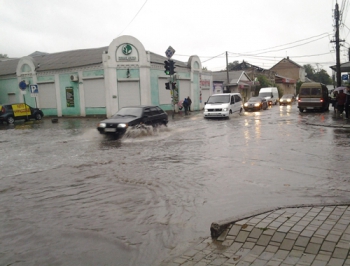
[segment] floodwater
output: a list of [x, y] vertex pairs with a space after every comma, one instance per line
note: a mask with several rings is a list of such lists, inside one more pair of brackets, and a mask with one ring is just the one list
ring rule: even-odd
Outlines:
[[0, 265], [160, 265], [185, 251], [204, 237], [209, 237], [211, 223], [264, 208], [298, 204], [325, 203], [336, 203], [349, 201], [350, 129], [325, 126], [337, 122], [331, 112], [323, 113], [299, 113], [295, 105], [286, 107], [274, 106], [266, 111], [232, 115], [231, 119], [203, 119], [202, 114], [194, 112], [186, 117], [177, 115], [174, 120], [170, 117], [169, 125], [156, 130], [132, 132], [122, 139], [109, 138], [99, 134], [95, 127], [100, 119], [92, 118], [86, 119], [60, 118], [58, 123], [51, 123], [50, 119], [25, 123], [19, 122], [14, 126], [0, 125], [1, 160], [0, 165]]

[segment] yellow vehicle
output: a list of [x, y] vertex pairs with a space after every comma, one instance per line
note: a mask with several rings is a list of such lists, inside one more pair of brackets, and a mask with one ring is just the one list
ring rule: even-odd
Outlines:
[[313, 110], [328, 111], [329, 109], [329, 105], [330, 101], [328, 93], [328, 89], [325, 84], [320, 83], [310, 82], [306, 82], [301, 85], [299, 93], [298, 104], [299, 111], [302, 112], [305, 110]]
[[15, 103], [13, 104], [6, 104], [0, 105], [0, 121], [1, 123], [5, 121], [9, 124], [13, 124], [16, 120], [28, 120], [30, 119], [41, 120], [44, 115], [42, 111], [38, 108], [34, 108], [24, 103]]

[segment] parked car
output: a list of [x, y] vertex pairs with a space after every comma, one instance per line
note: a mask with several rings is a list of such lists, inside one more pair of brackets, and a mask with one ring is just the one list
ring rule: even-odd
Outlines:
[[286, 94], [281, 97], [279, 103], [280, 101], [280, 105], [287, 105], [295, 103], [296, 100], [294, 95], [292, 94]]
[[245, 103], [244, 104], [244, 110], [246, 111], [250, 111], [265, 110], [268, 108], [268, 103], [266, 99], [262, 97], [252, 97]]
[[44, 115], [42, 111], [38, 108], [34, 108], [24, 103], [15, 103], [11, 104], [4, 104], [0, 105], [0, 121], [1, 123], [5, 121], [9, 124], [13, 124], [16, 120], [29, 120], [31, 119], [40, 120], [42, 119]]
[[148, 106], [134, 106], [124, 107], [120, 109], [117, 113], [110, 118], [102, 121], [98, 123], [97, 130], [102, 134], [110, 134], [123, 135], [129, 127], [137, 126], [141, 124], [154, 126], [163, 125], [167, 125], [168, 121], [168, 117], [167, 113], [157, 106], [146, 105]]

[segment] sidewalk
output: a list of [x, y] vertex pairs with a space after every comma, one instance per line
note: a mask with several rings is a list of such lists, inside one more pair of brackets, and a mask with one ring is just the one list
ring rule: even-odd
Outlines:
[[180, 257], [174, 259], [168, 265], [194, 265], [198, 266], [211, 265], [290, 265], [350, 265], [350, 203], [345, 205], [307, 206], [296, 206], [276, 209], [253, 214], [240, 218], [233, 218], [217, 223], [213, 223], [211, 227], [212, 237], [207, 238], [192, 249], [187, 251]]

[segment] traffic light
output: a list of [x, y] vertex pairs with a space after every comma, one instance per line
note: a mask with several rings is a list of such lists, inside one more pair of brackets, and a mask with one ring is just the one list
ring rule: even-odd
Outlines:
[[168, 82], [164, 84], [166, 85], [165, 86], [166, 90], [170, 90], [170, 83]]
[[170, 62], [168, 61], [164, 61], [164, 65], [165, 71], [164, 71], [166, 75], [170, 75]]
[[174, 75], [176, 73], [175, 70], [176, 66], [175, 68], [175, 62], [173, 60], [169, 60], [169, 69], [170, 75]]
[[176, 82], [172, 83], [171, 82], [172, 88], [170, 89], [175, 90], [176, 88]]

